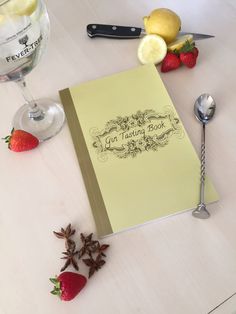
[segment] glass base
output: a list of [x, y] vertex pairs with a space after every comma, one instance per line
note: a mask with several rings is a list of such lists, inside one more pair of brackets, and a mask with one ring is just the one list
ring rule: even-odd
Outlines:
[[16, 113], [13, 120], [13, 125], [14, 129], [19, 129], [24, 130], [32, 134], [38, 138], [40, 142], [47, 140], [51, 138], [57, 134], [62, 128], [64, 124], [65, 120], [65, 116], [63, 108], [60, 104], [48, 99], [38, 99], [40, 100], [35, 100], [35, 102], [39, 108], [41, 114], [37, 116], [31, 117], [30, 109], [28, 104], [23, 105]]

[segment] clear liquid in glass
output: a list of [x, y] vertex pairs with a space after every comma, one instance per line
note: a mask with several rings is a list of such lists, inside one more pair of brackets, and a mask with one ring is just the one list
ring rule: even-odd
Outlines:
[[30, 16], [26, 15], [21, 16], [15, 15], [6, 15], [0, 18], [0, 82], [15, 81], [20, 79], [26, 75], [37, 65], [44, 50], [45, 50], [49, 34], [49, 21], [47, 12], [44, 5], [40, 3], [35, 11]]

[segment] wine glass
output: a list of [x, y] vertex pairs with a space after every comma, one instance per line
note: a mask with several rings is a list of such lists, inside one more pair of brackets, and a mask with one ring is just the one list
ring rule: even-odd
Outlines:
[[21, 129], [33, 134], [41, 141], [47, 140], [57, 134], [61, 129], [65, 120], [65, 115], [61, 105], [49, 99], [44, 99], [34, 100], [26, 85], [24, 77], [37, 65], [46, 47], [49, 35], [49, 20], [45, 4], [42, 0], [0, 0], [0, 82], [14, 81], [21, 88], [26, 104], [19, 108], [14, 117], [13, 124], [14, 129]]

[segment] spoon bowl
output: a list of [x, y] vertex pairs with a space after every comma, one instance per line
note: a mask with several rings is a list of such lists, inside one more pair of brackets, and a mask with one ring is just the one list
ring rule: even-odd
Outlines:
[[195, 116], [200, 122], [205, 124], [209, 122], [213, 117], [215, 113], [216, 105], [216, 104], [212, 96], [208, 94], [205, 93], [205, 94], [200, 95], [195, 102], [194, 107], [194, 112]]

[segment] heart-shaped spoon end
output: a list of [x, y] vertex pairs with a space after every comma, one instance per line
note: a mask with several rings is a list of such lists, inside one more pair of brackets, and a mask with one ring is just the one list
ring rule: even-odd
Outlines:
[[206, 208], [205, 204], [199, 204], [197, 208], [192, 212], [192, 215], [196, 218], [202, 219], [206, 219], [210, 217], [210, 214]]

